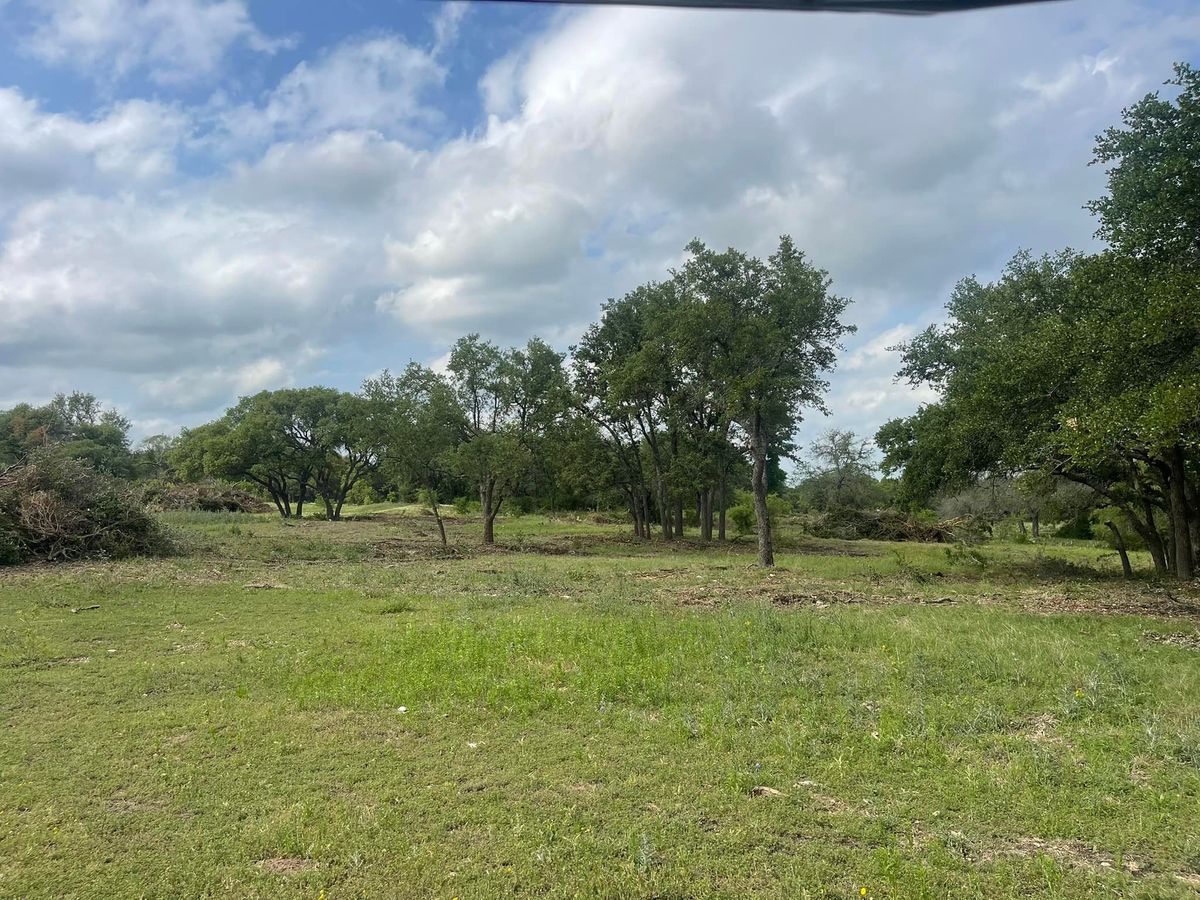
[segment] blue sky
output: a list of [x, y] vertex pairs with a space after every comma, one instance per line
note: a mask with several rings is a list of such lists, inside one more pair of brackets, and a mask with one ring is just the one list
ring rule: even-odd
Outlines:
[[1016, 250], [1091, 246], [1094, 226], [1082, 205], [1102, 189], [1104, 173], [1087, 165], [1093, 137], [1130, 103], [1168, 78], [1172, 61], [1198, 59], [1200, 15], [1193, 2], [1077, 0], [932, 19], [415, 2], [311, 4], [233, 0], [0, 0], [0, 316], [0, 405], [45, 399], [57, 390], [88, 389], [132, 416], [138, 437], [204, 421], [252, 390], [320, 382], [352, 389], [366, 376], [416, 360], [437, 365], [456, 336], [474, 330], [507, 344], [538, 334], [565, 351], [605, 301], [667, 271], [692, 236], [765, 254], [785, 231], [831, 273], [859, 328], [832, 381], [830, 418], [806, 421], [801, 440], [831, 425], [867, 433], [927, 398], [894, 381], [894, 344], [937, 318], [953, 282], [966, 275], [992, 276]]

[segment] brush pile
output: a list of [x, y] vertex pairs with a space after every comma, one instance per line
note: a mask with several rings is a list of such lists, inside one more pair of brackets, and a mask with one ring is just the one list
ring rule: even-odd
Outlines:
[[936, 543], [952, 543], [972, 537], [977, 527], [971, 516], [939, 521], [928, 521], [894, 510], [865, 510], [844, 508], [830, 511], [810, 518], [805, 524], [805, 530], [817, 537], [857, 540], [906, 541]]
[[248, 513], [268, 512], [272, 509], [267, 502], [247, 491], [233, 485], [217, 482], [204, 482], [188, 484], [174, 484], [159, 482], [147, 485], [143, 491], [143, 499], [151, 509], [162, 511], [241, 512]]
[[56, 454], [53, 448], [36, 451], [24, 462], [0, 472], [0, 564], [15, 564], [34, 560], [65, 561], [97, 557], [106, 558], [165, 553], [170, 549], [170, 540], [133, 488], [92, 468], [87, 463]]

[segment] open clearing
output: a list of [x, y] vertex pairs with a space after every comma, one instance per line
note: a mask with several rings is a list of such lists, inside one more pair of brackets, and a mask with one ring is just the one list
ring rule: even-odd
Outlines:
[[442, 553], [430, 521], [382, 507], [355, 521], [289, 523], [244, 515], [180, 515], [171, 519], [191, 548], [178, 558], [14, 569], [0, 574], [0, 896], [475, 897], [511, 896], [774, 897], [1182, 897], [1200, 893], [1200, 591], [1125, 581], [1097, 544], [986, 545], [976, 552], [940, 546], [784, 539], [776, 571], [755, 569], [750, 546], [635, 544], [622, 526], [532, 517], [502, 521], [498, 548], [476, 548], [478, 522], [450, 522], [455, 552]]

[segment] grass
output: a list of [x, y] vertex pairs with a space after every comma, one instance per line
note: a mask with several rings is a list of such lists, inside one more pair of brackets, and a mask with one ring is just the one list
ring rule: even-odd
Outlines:
[[635, 544], [616, 526], [531, 516], [502, 521], [497, 551], [474, 550], [477, 521], [449, 520], [458, 555], [442, 557], [430, 521], [386, 506], [354, 521], [286, 523], [263, 516], [172, 514], [189, 552], [176, 558], [13, 569], [0, 579], [0, 896], [475, 897], [520, 896], [699, 897], [999, 897], [1192, 897], [1200, 887], [1200, 662], [1195, 591], [1119, 581], [1117, 564], [1091, 543], [986, 544], [976, 555], [936, 546], [833, 542], [786, 536], [777, 572], [754, 569], [749, 543], [713, 548]]

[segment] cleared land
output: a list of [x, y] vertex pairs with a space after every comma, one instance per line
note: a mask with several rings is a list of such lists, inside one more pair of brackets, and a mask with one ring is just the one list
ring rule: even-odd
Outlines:
[[0, 570], [0, 896], [483, 897], [518, 895], [644, 897], [742, 896], [819, 897], [1196, 896], [1200, 886], [1200, 591], [1120, 581], [1117, 563], [1094, 544], [990, 545], [975, 549], [785, 538], [777, 571], [755, 569], [750, 547], [634, 544], [620, 526], [532, 517], [502, 521], [497, 549], [475, 548], [478, 522], [450, 523], [457, 552], [442, 554], [431, 521], [380, 506], [358, 521], [289, 523], [244, 515], [174, 515], [190, 551], [176, 558]]

